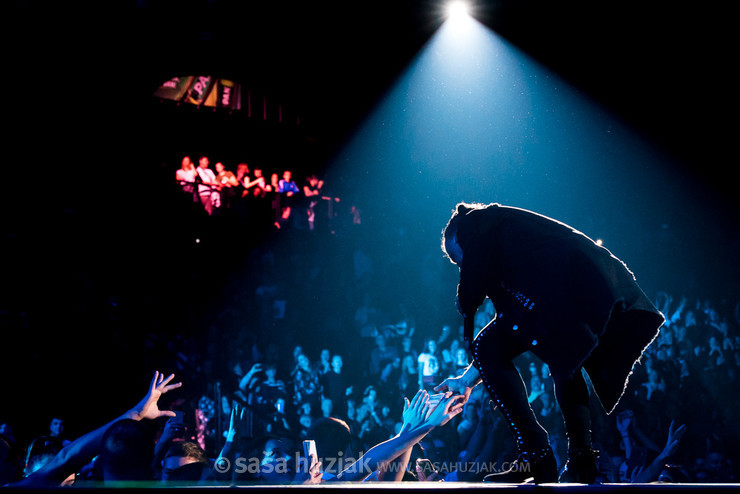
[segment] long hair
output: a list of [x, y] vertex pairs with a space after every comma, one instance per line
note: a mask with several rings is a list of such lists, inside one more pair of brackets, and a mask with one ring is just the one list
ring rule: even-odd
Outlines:
[[460, 202], [456, 206], [450, 219], [442, 232], [442, 250], [447, 258], [454, 263], [448, 252], [448, 244], [453, 241], [457, 233], [459, 224], [462, 218], [473, 210], [478, 210], [486, 208], [487, 205], [480, 203], [471, 203]]

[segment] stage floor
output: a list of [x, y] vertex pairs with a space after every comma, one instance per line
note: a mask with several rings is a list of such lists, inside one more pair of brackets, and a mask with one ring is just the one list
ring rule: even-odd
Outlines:
[[[683, 493], [694, 492], [740, 492], [740, 484], [694, 484], [690, 483], [676, 484], [663, 483], [633, 484], [502, 484], [451, 482], [368, 482], [366, 483], [326, 483], [318, 485], [231, 485], [163, 484], [138, 484], [128, 483], [114, 487], [95, 485], [73, 487], [87, 491], [136, 490], [179, 491], [184, 488], [190, 491], [221, 489], [243, 489], [262, 494], [277, 493], [286, 489], [319, 490], [323, 494], [328, 494], [332, 491], [342, 491], [357, 490], [369, 494], [375, 490], [387, 494], [394, 489], [407, 493], [412, 492], [427, 493], [431, 490], [439, 490], [449, 494], [455, 491], [494, 490], [501, 494], [508, 492], [520, 494], [577, 494], [600, 493], [605, 494], [621, 492], [657, 494], [670, 491]], [[59, 488], [40, 489], [34, 488], [4, 487], [4, 490], [16, 490], [40, 492], [58, 491]]]

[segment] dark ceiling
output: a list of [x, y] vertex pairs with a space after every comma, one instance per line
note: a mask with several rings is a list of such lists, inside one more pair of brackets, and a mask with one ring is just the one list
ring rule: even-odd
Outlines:
[[[109, 158], [123, 165], [147, 150], [136, 147], [136, 120], [146, 120], [154, 87], [171, 76], [205, 73], [230, 78], [294, 102], [320, 122], [325, 141], [340, 143], [441, 24], [442, 0], [309, 1], [169, 0], [141, 0], [119, 12], [107, 2], [48, 3], [39, 1], [19, 0], [2, 2], [0, 20], [5, 47], [5, 117], [12, 122], [10, 155], [23, 161], [41, 136], [54, 159], [79, 152], [82, 142], [94, 153], [120, 149]], [[731, 70], [735, 47], [728, 2], [545, 0], [478, 0], [474, 2], [477, 19], [613, 111], [695, 171], [729, 199], [735, 196], [726, 184], [726, 154], [731, 148]], [[76, 166], [86, 161], [81, 155]], [[94, 170], [99, 162], [91, 159]]]
[[[144, 92], [171, 75], [206, 72], [269, 88], [321, 114], [328, 101], [341, 101], [339, 118], [335, 113], [327, 123], [327, 134], [337, 137], [366, 112], [440, 24], [443, 1], [420, 0], [357, 2], [243, 2], [232, 0], [140, 0], [128, 37], [135, 47], [136, 60]], [[725, 114], [729, 106], [730, 54], [733, 49], [727, 6], [718, 2], [535, 0], [480, 0], [474, 2], [477, 19], [599, 101], [691, 167], [698, 167], [717, 185], [722, 184], [723, 161], [730, 136]]]

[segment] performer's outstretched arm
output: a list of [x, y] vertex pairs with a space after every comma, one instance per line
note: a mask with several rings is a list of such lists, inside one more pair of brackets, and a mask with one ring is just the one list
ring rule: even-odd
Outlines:
[[482, 382], [479, 372], [471, 363], [466, 369], [462, 375], [452, 378], [448, 378], [434, 388], [435, 391], [442, 392], [450, 391], [457, 396], [451, 411], [455, 411], [462, 408], [469, 398], [473, 388]]

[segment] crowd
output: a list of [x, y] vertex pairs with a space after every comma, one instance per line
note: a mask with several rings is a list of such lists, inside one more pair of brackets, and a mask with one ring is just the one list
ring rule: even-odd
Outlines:
[[[307, 187], [297, 187], [288, 171], [267, 181], [260, 171], [241, 164], [234, 175], [218, 163], [211, 173], [207, 156], [200, 158], [196, 169], [186, 156], [176, 175], [177, 192], [201, 213], [235, 218], [261, 210], [286, 241], [272, 244], [259, 239], [245, 252], [245, 275], [233, 266], [241, 283], [229, 286], [229, 295], [192, 330], [172, 329], [173, 336], [151, 334], [145, 362], [167, 370], [167, 376], [156, 373], [143, 399], [117, 419], [75, 438], [65, 436], [63, 418], [52, 417], [47, 433], [26, 442], [15, 437], [14, 424], [0, 421], [0, 485], [53, 485], [120, 481], [289, 484], [341, 480], [480, 481], [485, 475], [506, 469], [516, 455], [514, 440], [500, 412], [493, 407], [482, 385], [477, 387], [462, 410], [454, 410], [432, 389], [447, 377], [459, 375], [470, 361], [454, 306], [455, 270], [443, 270], [438, 244], [423, 248], [401, 228], [363, 224], [341, 236], [305, 234], [311, 227], [310, 203], [325, 196], [320, 179], [307, 176]], [[740, 302], [657, 293], [653, 298], [667, 321], [636, 367], [618, 409], [607, 416], [592, 395], [594, 449], [599, 450], [600, 482], [735, 482], [738, 474], [738, 371], [740, 367]], [[567, 439], [547, 366], [529, 352], [515, 362], [527, 386], [530, 405], [547, 431], [560, 468], [564, 467]], [[495, 316], [495, 307], [487, 301], [475, 317], [478, 330]], [[208, 270], [188, 272], [194, 287], [211, 286]], [[305, 458], [302, 440], [316, 441], [316, 461]], [[413, 291], [396, 286], [399, 279], [413, 280]]]
[[[514, 457], [514, 442], [500, 414], [491, 405], [482, 386], [476, 388], [467, 404], [457, 412], [431, 389], [448, 376], [457, 376], [469, 361], [459, 331], [446, 324], [436, 335], [419, 338], [411, 320], [379, 325], [371, 305], [356, 311], [358, 338], [363, 343], [356, 348], [323, 348], [313, 356], [300, 345], [292, 346], [288, 362], [280, 361], [274, 344], [264, 349], [258, 342], [229, 348], [229, 374], [217, 383], [219, 394], [192, 395], [192, 402], [170, 401], [183, 411], [158, 408], [158, 401], [166, 392], [178, 393], [173, 377], [156, 373], [145, 398], [121, 417], [74, 440], [63, 439], [63, 420], [54, 417], [46, 435], [35, 439], [18, 459], [11, 424], [0, 425], [4, 457], [3, 484], [36, 485], [142, 480], [162, 482], [193, 481], [204, 483], [312, 483], [341, 480], [475, 481], [506, 466]], [[607, 417], [593, 398], [595, 448], [600, 452], [600, 482], [733, 482], [737, 474], [737, 372], [740, 367], [740, 335], [736, 331], [740, 306], [723, 315], [708, 301], [675, 300], [663, 292], [656, 299], [667, 320], [658, 338], [646, 351], [617, 410]], [[547, 431], [561, 468], [568, 443], [546, 364], [527, 352], [516, 363], [527, 385], [530, 404]], [[316, 441], [318, 461], [305, 459], [301, 442], [307, 438]], [[479, 329], [495, 312], [489, 301], [477, 314]], [[426, 416], [434, 401], [442, 399], [434, 414]]]
[[180, 168], [175, 171], [175, 180], [181, 189], [182, 195], [187, 201], [198, 204], [207, 216], [228, 214], [246, 219], [251, 215], [261, 221], [267, 221], [279, 229], [288, 226], [296, 226], [310, 230], [315, 230], [317, 213], [320, 209], [329, 219], [332, 215], [333, 203], [339, 202], [339, 198], [328, 195], [324, 189], [324, 181], [313, 174], [305, 178], [301, 187], [297, 184], [291, 170], [284, 170], [282, 174], [272, 173], [267, 176], [260, 167], [250, 170], [248, 163], [243, 162], [238, 164], [234, 173], [221, 162], [217, 162], [212, 170], [208, 156], [199, 156], [197, 167], [188, 155], [182, 158]]

